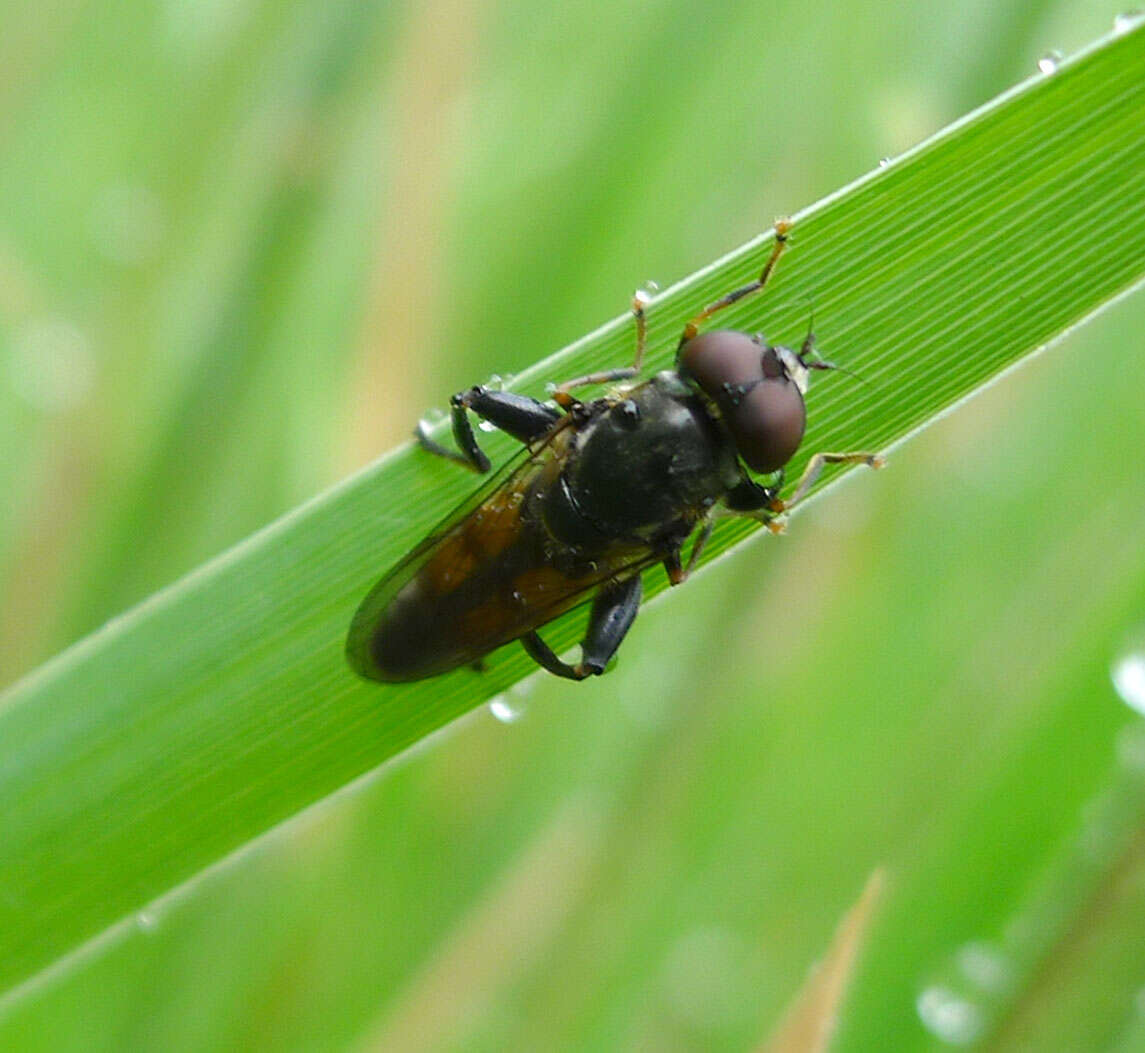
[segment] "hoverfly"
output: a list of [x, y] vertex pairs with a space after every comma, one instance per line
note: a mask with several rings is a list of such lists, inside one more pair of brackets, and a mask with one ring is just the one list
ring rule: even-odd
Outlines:
[[[518, 394], [475, 386], [451, 398], [451, 421], [458, 452], [434, 443], [421, 425], [417, 433], [421, 446], [483, 475], [492, 467], [475, 438], [470, 412], [523, 443], [524, 456], [440, 526], [369, 591], [352, 620], [346, 644], [347, 661], [358, 675], [383, 682], [414, 681], [480, 662], [485, 655], [516, 638], [539, 665], [557, 676], [577, 680], [603, 673], [633, 622], [642, 596], [642, 571], [661, 562], [672, 585], [682, 583], [694, 568], [719, 513], [753, 517], [777, 529], [776, 517], [800, 502], [826, 463], [882, 463], [867, 452], [817, 453], [811, 458], [790, 500], [779, 499], [784, 467], [802, 442], [806, 417], [804, 399], [810, 371], [835, 368], [818, 356], [811, 330], [798, 351], [734, 330], [698, 331], [701, 322], [765, 287], [787, 243], [791, 223], [782, 219], [775, 224], [775, 241], [758, 279], [710, 304], [686, 324], [677, 348], [676, 368], [637, 382], [646, 346], [645, 296], [635, 296], [636, 352], [633, 366], [567, 380], [552, 391], [555, 407]], [[542, 639], [536, 630], [594, 594], [579, 663], [565, 663]], [[602, 397], [583, 402], [571, 392], [597, 383], [618, 385]], [[694, 534], [686, 565], [682, 552]], [[769, 478], [758, 483], [749, 472]]]

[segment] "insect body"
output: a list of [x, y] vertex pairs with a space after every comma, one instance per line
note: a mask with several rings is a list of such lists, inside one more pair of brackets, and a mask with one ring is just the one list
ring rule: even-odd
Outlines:
[[[491, 467], [470, 425], [470, 411], [525, 444], [526, 457], [450, 518], [375, 586], [357, 609], [345, 647], [350, 666], [363, 677], [388, 682], [418, 680], [476, 662], [496, 648], [517, 638], [540, 665], [558, 676], [578, 680], [603, 672], [633, 622], [642, 594], [642, 571], [662, 562], [673, 585], [685, 580], [703, 549], [716, 514], [744, 515], [770, 523], [802, 498], [826, 463], [861, 461], [876, 467], [880, 460], [869, 453], [815, 454], [790, 500], [779, 500], [784, 466], [801, 444], [805, 422], [804, 395], [810, 370], [833, 368], [817, 357], [811, 332], [797, 352], [730, 329], [698, 333], [699, 324], [715, 313], [764, 287], [786, 243], [789, 223], [779, 221], [774, 246], [759, 279], [707, 307], [684, 327], [675, 368], [638, 383], [626, 383], [594, 401], [580, 401], [570, 393], [581, 386], [632, 381], [638, 375], [645, 344], [644, 298], [634, 299], [638, 347], [634, 366], [566, 381], [553, 394], [558, 409], [518, 394], [475, 387], [452, 398], [453, 431], [460, 453], [439, 446], [418, 429], [424, 447], [484, 474]], [[565, 663], [543, 642], [536, 629], [583, 601], [595, 592], [579, 663]], [[694, 535], [686, 566], [682, 551]], [[771, 477], [758, 483], [748, 471]]]

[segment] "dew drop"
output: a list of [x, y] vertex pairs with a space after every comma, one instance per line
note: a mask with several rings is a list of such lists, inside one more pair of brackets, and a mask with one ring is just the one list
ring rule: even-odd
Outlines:
[[492, 374], [488, 379], [483, 386], [489, 390], [497, 392], [504, 390], [505, 378], [498, 374]]
[[1141, 10], [1134, 9], [1119, 14], [1114, 18], [1113, 25], [1113, 30], [1116, 35], [1123, 35], [1139, 25], [1145, 16]]
[[633, 299], [634, 303], [642, 308], [649, 305], [660, 290], [660, 284], [654, 280], [647, 280], [635, 291]]
[[927, 988], [918, 996], [916, 1007], [919, 1017], [925, 1027], [940, 1040], [952, 1045], [967, 1045], [977, 1040], [984, 1030], [985, 1018], [981, 1008], [975, 1003], [960, 996], [945, 986], [936, 985]]
[[141, 264], [154, 257], [162, 240], [165, 224], [162, 206], [157, 196], [146, 186], [130, 183], [113, 183], [103, 189], [97, 198], [89, 215], [88, 222], [92, 238], [98, 250], [111, 261], [127, 265]]
[[516, 697], [513, 697], [507, 692], [493, 698], [488, 704], [488, 709], [491, 715], [499, 722], [505, 724], [511, 724], [520, 720], [525, 714], [527, 710], [527, 703], [522, 693], [514, 693]]
[[888, 157], [883, 157], [879, 159], [878, 165], [880, 169], [885, 169], [890, 165], [891, 159]]
[[1139, 631], [1132, 636], [1120, 655], [1114, 661], [1110, 673], [1113, 686], [1122, 701], [1139, 714], [1145, 715], [1145, 631]]
[[95, 379], [96, 361], [87, 336], [70, 321], [56, 316], [50, 316], [30, 321], [17, 330], [12, 341], [9, 363], [11, 385], [32, 408], [47, 412], [65, 411], [83, 401], [90, 391]]
[[964, 977], [982, 991], [994, 994], [1005, 993], [1013, 984], [1013, 971], [1011, 961], [999, 948], [983, 942], [970, 942], [960, 948], [955, 957], [960, 970]]
[[490, 433], [497, 430], [496, 425], [486, 420], [482, 420], [477, 424], [480, 430], [486, 433]]
[[1057, 50], [1051, 50], [1042, 56], [1038, 61], [1038, 70], [1043, 74], [1048, 75], [1056, 72], [1063, 60], [1063, 56], [1061, 52]]

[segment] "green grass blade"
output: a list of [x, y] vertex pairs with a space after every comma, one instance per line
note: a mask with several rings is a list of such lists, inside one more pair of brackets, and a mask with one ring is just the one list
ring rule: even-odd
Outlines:
[[[427, 683], [387, 689], [359, 683], [346, 671], [340, 651], [349, 616], [367, 587], [473, 485], [472, 479], [404, 447], [102, 629], [9, 691], [0, 704], [0, 989], [10, 989], [269, 828], [519, 679], [531, 666], [517, 648], [498, 656], [484, 677], [465, 671]], [[804, 450], [890, 447], [1142, 279], [1145, 269], [1145, 33], [1139, 30], [1103, 43], [1051, 75], [1030, 81], [875, 174], [797, 216], [796, 239], [769, 294], [728, 312], [724, 323], [792, 343], [801, 338], [813, 300], [821, 346], [829, 357], [866, 378], [863, 386], [838, 376], [818, 380]], [[757, 240], [666, 292], [651, 309], [652, 366], [665, 365], [684, 318], [758, 270], [763, 244]], [[544, 381], [625, 362], [631, 354], [630, 323], [621, 317], [518, 379], [517, 389], [540, 394]], [[746, 536], [744, 524], [726, 524], [712, 540], [712, 557]], [[559, 650], [575, 640], [580, 620], [569, 617], [548, 634]], [[504, 455], [510, 444], [491, 440], [491, 452]]]

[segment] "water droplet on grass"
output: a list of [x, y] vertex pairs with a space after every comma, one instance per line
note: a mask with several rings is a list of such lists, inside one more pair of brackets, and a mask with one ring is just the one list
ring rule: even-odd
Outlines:
[[1116, 35], [1122, 35], [1130, 31], [1138, 25], [1145, 19], [1145, 13], [1136, 9], [1120, 13], [1114, 18], [1113, 25], [1113, 30]]
[[90, 391], [95, 379], [96, 361], [87, 336], [70, 321], [56, 316], [49, 316], [29, 321], [14, 334], [9, 360], [10, 380], [15, 392], [34, 408], [46, 412], [59, 412], [67, 410], [83, 401]]
[[1115, 690], [1122, 700], [1139, 714], [1145, 715], [1145, 629], [1133, 634], [1123, 651], [1113, 662], [1110, 675]]
[[929, 1031], [941, 1040], [952, 1045], [968, 1045], [978, 1039], [984, 1030], [985, 1018], [981, 1009], [976, 1003], [962, 997], [947, 987], [936, 985], [925, 989], [918, 997], [916, 1007], [920, 1020]]

